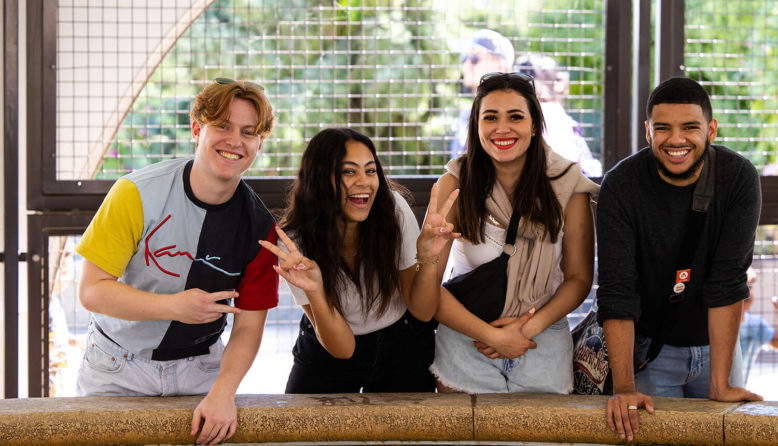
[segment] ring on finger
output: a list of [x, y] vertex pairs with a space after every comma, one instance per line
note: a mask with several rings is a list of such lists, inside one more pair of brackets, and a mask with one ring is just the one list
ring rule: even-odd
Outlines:
[[638, 410], [638, 407], [635, 405], [629, 405], [628, 408], [628, 410]]

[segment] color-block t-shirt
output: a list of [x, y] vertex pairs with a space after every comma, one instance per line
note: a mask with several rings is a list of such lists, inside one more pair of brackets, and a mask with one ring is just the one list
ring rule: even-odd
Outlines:
[[[234, 305], [244, 310], [266, 310], [278, 304], [278, 276], [272, 268], [277, 258], [257, 243], [263, 239], [276, 243], [275, 220], [256, 194], [242, 180], [231, 199], [219, 205], [209, 205], [196, 199], [189, 183], [192, 160], [178, 159], [155, 164], [122, 177], [113, 186], [77, 246], [77, 252], [94, 264], [132, 287], [154, 293], [171, 294], [196, 287], [207, 292], [235, 290], [240, 294]], [[138, 355], [155, 360], [169, 360], [205, 354], [225, 328], [226, 316], [208, 324], [187, 324], [171, 320], [128, 321], [94, 313], [94, 318], [106, 335], [124, 348]]]

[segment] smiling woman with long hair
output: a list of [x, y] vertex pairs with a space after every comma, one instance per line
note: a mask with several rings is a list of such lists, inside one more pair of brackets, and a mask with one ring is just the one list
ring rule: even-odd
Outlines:
[[[598, 186], [582, 175], [580, 166], [552, 152], [543, 140], [544, 117], [530, 76], [517, 73], [490, 73], [481, 78], [471, 110], [466, 154], [448, 163], [447, 173], [440, 177], [438, 195], [443, 196], [461, 187], [459, 199], [449, 216], [462, 237], [447, 243], [440, 254], [442, 260], [438, 266], [439, 280], [448, 269], [452, 277], [461, 276], [499, 256], [508, 243], [507, 288], [504, 303], [494, 304], [493, 312], [501, 316], [495, 320], [482, 320], [466, 308], [445, 288], [440, 288], [439, 305], [435, 318], [440, 322], [435, 341], [435, 359], [431, 368], [438, 380], [438, 391], [487, 392], [541, 392], [568, 393], [572, 388], [572, 340], [565, 316], [584, 300], [592, 285], [594, 240], [590, 197], [596, 194]], [[514, 213], [520, 217], [516, 240], [506, 241], [506, 230]]]
[[451, 192], [440, 210], [427, 215], [421, 232], [400, 186], [386, 178], [372, 140], [352, 129], [324, 129], [313, 137], [304, 152], [299, 173], [292, 188], [288, 207], [279, 231], [279, 247], [262, 243], [282, 260], [276, 270], [288, 281], [294, 297], [305, 313], [300, 323], [300, 332], [293, 351], [294, 363], [286, 388], [287, 393], [297, 393], [434, 391], [434, 379], [428, 370], [434, 350], [434, 324], [430, 321], [437, 308], [437, 270], [438, 254], [447, 241], [457, 237], [443, 217], [452, 205], [458, 193]]

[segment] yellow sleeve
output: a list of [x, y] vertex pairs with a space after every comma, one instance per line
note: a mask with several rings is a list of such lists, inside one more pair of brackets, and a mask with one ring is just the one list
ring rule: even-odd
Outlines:
[[141, 198], [135, 184], [128, 180], [121, 178], [113, 185], [76, 247], [76, 251], [85, 258], [108, 273], [116, 277], [121, 276], [130, 260], [137, 250], [143, 231], [143, 210]]

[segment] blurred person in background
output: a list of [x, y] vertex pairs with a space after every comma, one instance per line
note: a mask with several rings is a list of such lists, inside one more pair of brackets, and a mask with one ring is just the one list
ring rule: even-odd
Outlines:
[[[778, 330], [769, 324], [762, 315], [753, 313], [749, 311], [753, 306], [755, 299], [754, 287], [757, 279], [756, 271], [751, 267], [747, 271], [749, 295], [744, 301], [744, 311], [739, 331], [739, 339], [745, 371], [744, 379], [747, 384], [751, 367], [757, 358], [760, 351], [763, 347], [778, 349]], [[772, 296], [771, 303], [774, 309], [778, 314], [778, 296]]]
[[[474, 96], [480, 80], [483, 75], [493, 72], [510, 72], [515, 57], [514, 48], [510, 41], [500, 33], [489, 29], [482, 29], [475, 32], [471, 40], [460, 49], [461, 67], [462, 73], [461, 86], [462, 92], [471, 97]], [[468, 106], [460, 112], [459, 116], [452, 127], [454, 137], [449, 146], [449, 153], [452, 159], [457, 157], [466, 151], [466, 143], [468, 131], [468, 122], [470, 115], [470, 107], [472, 103], [468, 97]]]
[[[546, 124], [543, 135], [546, 142], [555, 152], [570, 160], [578, 162], [581, 166], [584, 174], [590, 177], [602, 177], [602, 166], [600, 161], [594, 158], [586, 142], [580, 124], [567, 113], [564, 106], [564, 101], [569, 93], [569, 73], [559, 69], [554, 59], [537, 53], [529, 53], [518, 58], [513, 70], [532, 76], [535, 80], [537, 96], [541, 102], [541, 106]], [[554, 130], [548, 133], [549, 128]]]

